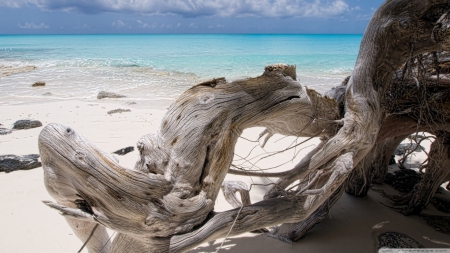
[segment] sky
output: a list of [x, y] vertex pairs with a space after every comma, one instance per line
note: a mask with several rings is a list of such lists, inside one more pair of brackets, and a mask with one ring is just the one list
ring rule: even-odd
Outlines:
[[382, 4], [385, 0], [0, 0], [0, 34], [166, 34], [179, 33], [272, 34], [362, 34], [376, 9]]

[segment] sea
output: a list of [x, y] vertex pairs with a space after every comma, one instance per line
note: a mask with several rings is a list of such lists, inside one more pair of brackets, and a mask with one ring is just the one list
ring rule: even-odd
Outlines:
[[[119, 93], [127, 96], [124, 100], [140, 101], [144, 102], [149, 101], [174, 100], [184, 91], [195, 84], [212, 78], [223, 77], [230, 81], [261, 75], [266, 65], [277, 63], [296, 65], [298, 78], [301, 84], [322, 93], [341, 83], [343, 79], [352, 72], [356, 59], [362, 35], [256, 35], [178, 34], [176, 35], [0, 35], [0, 67], [36, 66], [33, 71], [0, 77], [0, 105], [9, 105], [60, 100], [76, 99], [90, 101], [95, 101], [98, 93], [104, 91]], [[31, 87], [33, 83], [40, 81], [47, 84], [43, 87]]]

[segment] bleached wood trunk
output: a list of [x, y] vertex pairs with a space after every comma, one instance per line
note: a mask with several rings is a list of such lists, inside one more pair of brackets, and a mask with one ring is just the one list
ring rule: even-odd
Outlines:
[[381, 142], [377, 147], [376, 151], [375, 156], [371, 165], [369, 166], [373, 173], [372, 178], [372, 182], [376, 183], [381, 184], [383, 183], [387, 175], [389, 162], [391, 157], [394, 153], [396, 149], [399, 145], [409, 134], [407, 131], [407, 135], [403, 135], [389, 138]]
[[[108, 155], [69, 127], [53, 124], [46, 126], [40, 134], [39, 145], [45, 176], [45, 185], [57, 203], [45, 202], [63, 213], [80, 239], [86, 241], [96, 224], [100, 224], [87, 244], [89, 252], [184, 252], [204, 242], [287, 222], [291, 223], [306, 220], [340, 188], [354, 168], [375, 145], [386, 113], [382, 110], [381, 102], [394, 73], [409, 57], [428, 51], [447, 49], [448, 36], [446, 19], [438, 20], [450, 7], [446, 0], [389, 0], [376, 12], [364, 35], [355, 68], [347, 85], [345, 97], [345, 117], [341, 115], [338, 103], [302, 86], [296, 79], [295, 67], [284, 65], [267, 66], [262, 76], [229, 83], [221, 78], [197, 85], [186, 91], [170, 108], [163, 120], [158, 133], [143, 136], [137, 145], [141, 156], [134, 169], [123, 168]], [[268, 136], [275, 133], [296, 136], [321, 136], [325, 141], [292, 170], [281, 174], [276, 189], [271, 190], [264, 201], [220, 213], [213, 212], [214, 204], [225, 176], [231, 164], [237, 139], [244, 129], [253, 126], [266, 127]], [[301, 180], [299, 189], [275, 194], [277, 189], [283, 189], [296, 180]], [[109, 243], [104, 227], [116, 230], [118, 236]]]

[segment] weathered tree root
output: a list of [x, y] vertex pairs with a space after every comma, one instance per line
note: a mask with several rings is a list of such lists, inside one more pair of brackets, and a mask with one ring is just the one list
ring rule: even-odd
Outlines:
[[285, 234], [273, 236], [271, 236], [275, 238], [285, 242], [296, 242], [305, 237], [308, 232], [316, 225], [324, 220], [329, 214], [331, 208], [339, 199], [342, 195], [344, 191], [342, 186], [334, 192], [331, 197], [324, 202], [319, 208], [306, 219], [296, 224], [294, 228], [289, 232]]
[[[222, 184], [221, 188], [223, 192], [224, 196], [228, 203], [229, 203], [235, 208], [240, 208], [244, 206], [245, 205], [251, 205], [250, 195], [249, 193], [249, 189], [245, 183], [240, 181], [224, 181]], [[270, 231], [265, 228], [263, 228], [256, 230], [252, 231], [252, 232], [257, 233], [267, 233]], [[242, 201], [239, 200], [236, 195], [237, 192], [239, 192]]]
[[[322, 111], [315, 110], [315, 117], [335, 119], [338, 115], [336, 103], [304, 88], [291, 76], [293, 67], [284, 65], [275, 65], [267, 68], [263, 76], [229, 84], [222, 82], [213, 86], [200, 84], [187, 91], [171, 108], [163, 121], [158, 135], [145, 135], [137, 145], [141, 155], [134, 171], [120, 167], [110, 155], [99, 150], [83, 137], [70, 128], [55, 124], [47, 125], [40, 135], [39, 146], [42, 157], [46, 186], [58, 203], [52, 207], [59, 207], [71, 222], [77, 222], [86, 228], [78, 235], [84, 242], [97, 222], [116, 231], [118, 235], [111, 245], [111, 252], [117, 252], [133, 244], [132, 249], [139, 251], [154, 247], [175, 251], [183, 251], [206, 240], [227, 235], [232, 224], [237, 224], [233, 228], [233, 234], [275, 225], [285, 222], [295, 222], [306, 218], [311, 210], [293, 215], [285, 215], [272, 219], [257, 220], [275, 209], [277, 213], [291, 213], [304, 205], [308, 198], [302, 196], [281, 200], [267, 200], [268, 204], [260, 203], [256, 205], [244, 206], [242, 210], [237, 210], [220, 214], [213, 214], [213, 204], [233, 157], [234, 146], [243, 128], [258, 125], [266, 126], [272, 131], [292, 135], [316, 135], [335, 123], [331, 121], [311, 122], [311, 108], [324, 103], [330, 104]], [[85, 210], [92, 210], [92, 218], [83, 221], [73, 210], [81, 201]], [[176, 238], [182, 238], [189, 231], [200, 234], [178, 242]], [[97, 251], [99, 247], [92, 240], [86, 245], [89, 250]], [[318, 198], [318, 203], [307, 203], [311, 208], [327, 198], [326, 194]], [[102, 230], [97, 228], [93, 237], [104, 238]], [[222, 219], [222, 227], [216, 227], [217, 219]], [[181, 138], [184, 132], [189, 133], [188, 137]], [[229, 105], [215, 106], [212, 102]], [[216, 220], [213, 227], [208, 220]], [[243, 222], [238, 217], [248, 217]], [[97, 243], [106, 244], [107, 239]], [[286, 202], [296, 202], [286, 206]], [[202, 237], [205, 232], [208, 238]]]
[[406, 207], [401, 212], [406, 215], [418, 214], [427, 206], [434, 194], [447, 177], [450, 172], [450, 134], [446, 132], [438, 132], [436, 135], [436, 140], [432, 143], [427, 168], [422, 180], [415, 186], [409, 202]]
[[[137, 144], [141, 157], [133, 170], [123, 168], [108, 154], [98, 149], [72, 129], [56, 124], [49, 125], [42, 130], [39, 140], [39, 147], [44, 170], [46, 187], [57, 203], [49, 205], [63, 211], [69, 224], [83, 242], [92, 237], [85, 246], [92, 252], [184, 252], [204, 242], [283, 223], [297, 223], [307, 219], [340, 189], [348, 177], [379, 141], [396, 136], [395, 130], [385, 127], [389, 122], [394, 123], [404, 116], [414, 122], [411, 114], [399, 113], [390, 115], [383, 107], [392, 77], [399, 67], [410, 58], [423, 53], [450, 48], [447, 12], [450, 6], [447, 0], [390, 0], [383, 4], [375, 14], [364, 35], [355, 68], [345, 90], [344, 111], [336, 102], [302, 86], [296, 79], [295, 67], [280, 64], [266, 67], [263, 76], [228, 83], [222, 78], [196, 85], [185, 92], [170, 108], [157, 134], [144, 136]], [[234, 155], [234, 147], [243, 129], [254, 126], [266, 127], [269, 134], [278, 133], [294, 136], [318, 136], [323, 138], [323, 143], [291, 171], [281, 177], [276, 186], [266, 195], [269, 199], [221, 213], [213, 213], [214, 203]], [[117, 235], [111, 244], [103, 226], [116, 230]], [[286, 189], [298, 179], [298, 188]], [[102, 225], [91, 235], [97, 223]], [[309, 228], [315, 222], [307, 223]]]

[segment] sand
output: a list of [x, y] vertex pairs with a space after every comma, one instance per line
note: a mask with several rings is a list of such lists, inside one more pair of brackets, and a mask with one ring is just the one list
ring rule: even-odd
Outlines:
[[[303, 239], [299, 243], [288, 244], [263, 235], [247, 233], [226, 240], [219, 252], [374, 252], [374, 236], [372, 227], [380, 222], [389, 221], [384, 229], [388, 231], [402, 232], [412, 237], [427, 247], [446, 247], [428, 242], [423, 236], [436, 240], [450, 243], [450, 236], [439, 232], [428, 226], [424, 220], [417, 216], [406, 217], [381, 204], [390, 204], [383, 198], [377, 192], [371, 191], [366, 198], [358, 198], [345, 194], [332, 209], [329, 217], [315, 228]], [[129, 146], [134, 146], [141, 136], [148, 133], [156, 133], [162, 118], [167, 108], [167, 102], [160, 105], [156, 102], [150, 106], [129, 105], [119, 100], [108, 100], [104, 102], [92, 102], [70, 100], [57, 102], [0, 107], [0, 123], [9, 128], [18, 119], [31, 119], [40, 120], [44, 125], [55, 122], [70, 126], [85, 136], [101, 149], [110, 152]], [[42, 167], [27, 171], [18, 171], [10, 173], [0, 173], [0, 243], [2, 252], [77, 252], [82, 244], [69, 228], [62, 216], [41, 203], [42, 200], [53, 200], [46, 191], [43, 181], [43, 172]], [[0, 154], [10, 154], [21, 155], [38, 153], [37, 139], [42, 127], [34, 129], [15, 131], [11, 134], [0, 136]], [[318, 144], [318, 140], [312, 140], [303, 145], [304, 149], [294, 149], [278, 156], [264, 159], [257, 164], [261, 167], [267, 168], [284, 164], [274, 171], [289, 169], [309, 150]], [[244, 131], [245, 139], [240, 139], [236, 149], [239, 156], [251, 158], [262, 152], [260, 148], [252, 149], [258, 144], [247, 140], [256, 140], [262, 128], [255, 128]], [[251, 193], [252, 202], [261, 200], [265, 187], [256, 185], [269, 183], [276, 179], [268, 179], [228, 176], [226, 180], [241, 180], [253, 185]], [[274, 136], [265, 151], [281, 150], [293, 143], [301, 141], [291, 137]], [[135, 151], [123, 156], [117, 156], [124, 167], [132, 168], [139, 154]], [[203, 244], [189, 252], [215, 252], [223, 240]], [[220, 194], [216, 202], [216, 212], [232, 208]], [[413, 167], [424, 158], [424, 153], [417, 153], [407, 162]], [[120, 108], [131, 111], [122, 113], [110, 114], [106, 112]], [[283, 225], [282, 232], [294, 226]], [[432, 206], [425, 211], [435, 212]], [[393, 190], [386, 186], [382, 186], [387, 190]]]

